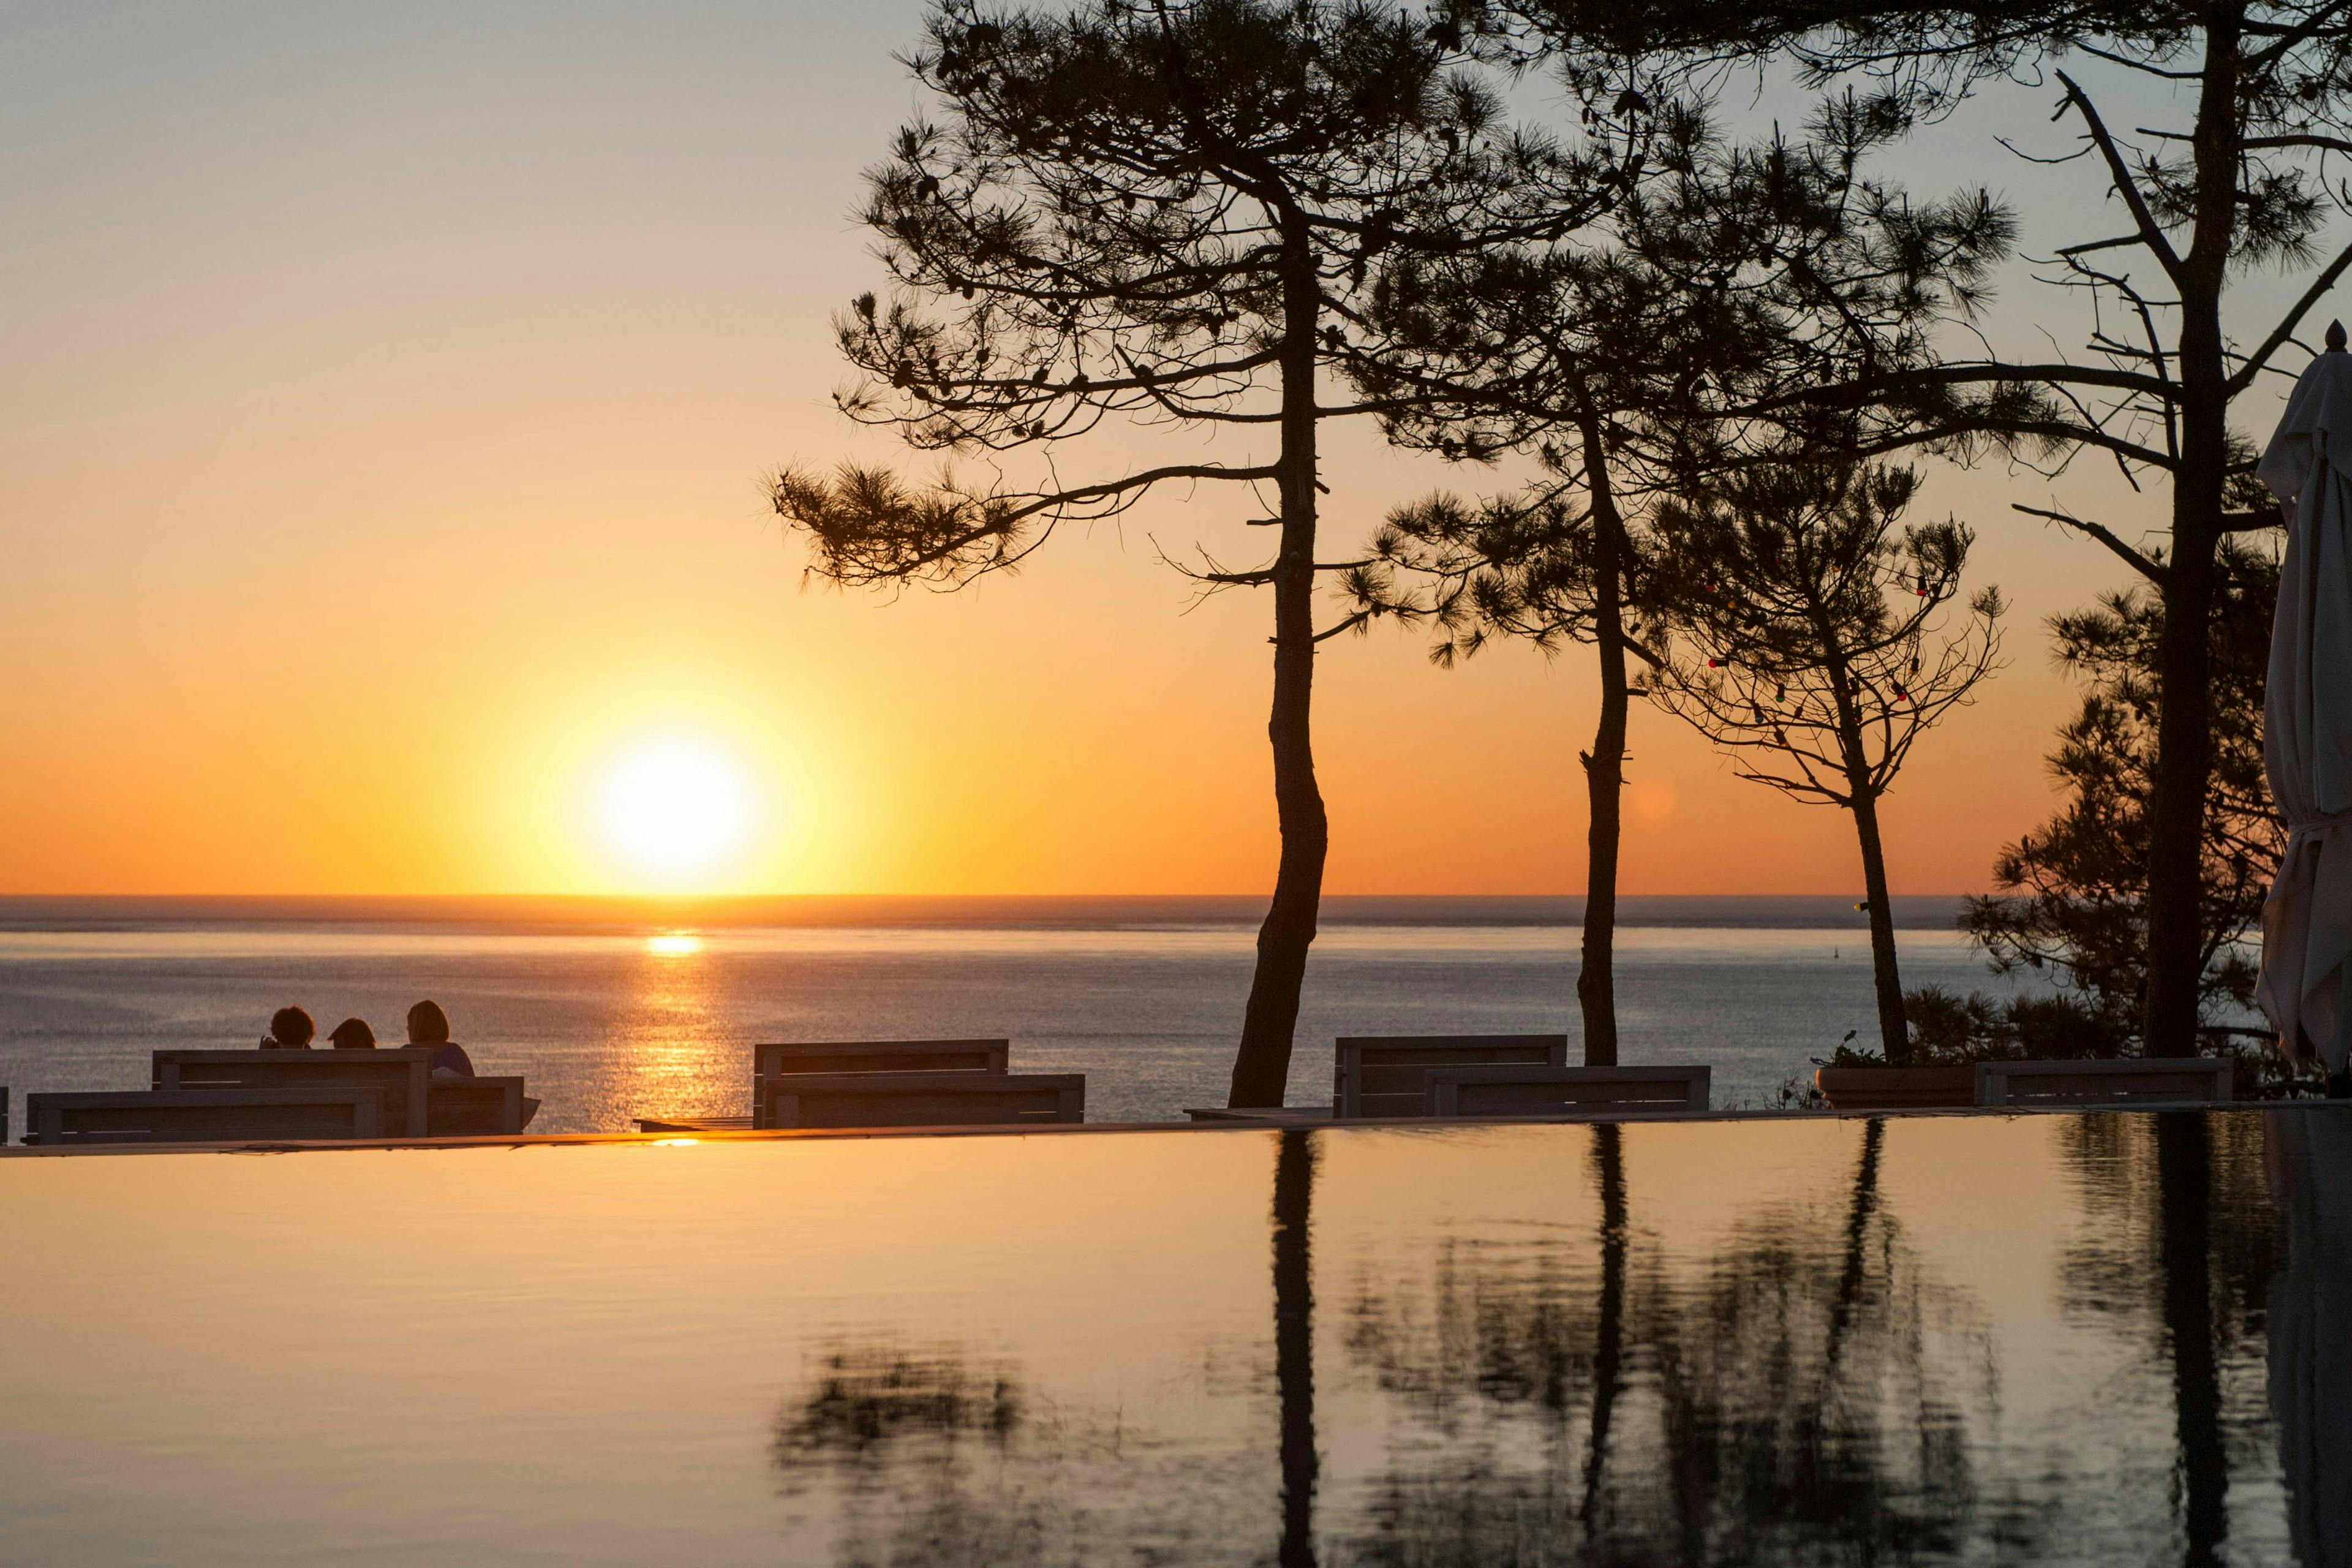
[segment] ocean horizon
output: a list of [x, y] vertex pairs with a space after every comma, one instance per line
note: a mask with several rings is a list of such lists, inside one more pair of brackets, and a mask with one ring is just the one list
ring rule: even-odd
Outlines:
[[[697, 924], [738, 925], [1151, 925], [1255, 921], [1265, 911], [1266, 894], [1108, 894], [478, 895], [0, 895], [0, 930], [135, 929], [186, 924], [365, 923], [378, 924], [495, 922], [506, 928]], [[1857, 894], [1709, 895], [1619, 895], [1619, 926], [1867, 930]], [[1322, 925], [1581, 925], [1584, 895], [1325, 895], [1319, 906]], [[1897, 895], [1890, 902], [1900, 929], [1948, 929], [1966, 895]]]
[[[1015, 1071], [1086, 1073], [1090, 1121], [1159, 1121], [1223, 1100], [1265, 900], [1246, 896], [600, 898], [11, 897], [0, 899], [0, 1082], [13, 1089], [16, 1136], [27, 1092], [145, 1088], [153, 1048], [251, 1047], [278, 1005], [305, 1006], [323, 1035], [345, 1016], [365, 1018], [384, 1043], [398, 1043], [407, 1005], [426, 995], [443, 1004], [481, 1073], [523, 1075], [543, 1105], [533, 1132], [623, 1131], [635, 1115], [740, 1115], [748, 1110], [751, 1045], [761, 1039], [1008, 1037]], [[1767, 1106], [1847, 1036], [1875, 1037], [1865, 916], [1840, 896], [1643, 896], [1621, 900], [1617, 964], [1622, 1057], [1628, 1062], [1708, 1062], [1717, 1106]], [[1581, 897], [1336, 896], [1327, 900], [1302, 997], [1288, 1100], [1328, 1102], [1333, 1037], [1351, 1034], [1559, 1031], [1581, 1049], [1576, 993]], [[2011, 994], [2046, 976], [1996, 978], [1954, 924], [1958, 896], [1895, 900], [1905, 983]]]

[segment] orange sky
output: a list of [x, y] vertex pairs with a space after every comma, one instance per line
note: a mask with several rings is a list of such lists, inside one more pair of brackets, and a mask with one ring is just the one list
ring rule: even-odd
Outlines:
[[[202, 16], [79, 6], [0, 19], [0, 892], [562, 892], [638, 885], [596, 826], [595, 789], [614, 762], [653, 737], [688, 736], [732, 759], [754, 803], [744, 845], [700, 885], [740, 891], [1182, 892], [1265, 889], [1275, 852], [1264, 734], [1269, 607], [1242, 595], [1194, 608], [1146, 536], [1250, 551], [1235, 497], [1167, 497], [1118, 530], [1061, 539], [1016, 578], [892, 602], [800, 588], [800, 558], [764, 510], [761, 478], [778, 463], [892, 450], [836, 421], [828, 312], [877, 274], [844, 214], [912, 96], [887, 55], [913, 37], [915, 5], [758, 5], [209, 6]], [[1318, 676], [1318, 754], [1335, 830], [1328, 886], [1336, 892], [1545, 892], [1580, 889], [1591, 655], [1499, 649], [1448, 674], [1407, 637], [1327, 644]], [[1994, 471], [1935, 479], [1918, 510], [1980, 523], [1979, 576], [2011, 592], [2010, 668], [1974, 709], [1924, 742], [1886, 811], [1896, 891], [1981, 888], [1995, 849], [2047, 811], [2047, 732], [2072, 700], [2048, 668], [2041, 621], [2116, 581], [2098, 552], [2003, 514], [2053, 487]], [[1637, 710], [1624, 885], [1643, 892], [1848, 891], [1860, 882], [1847, 822], [1739, 782], [1695, 737]], [[1450, 475], [1352, 432], [1333, 441], [1327, 530], [1338, 541]], [[1979, 117], [1921, 139], [1915, 184], [2020, 183]], [[2107, 473], [2066, 480], [2127, 534], [2161, 522], [2162, 495], [2133, 499]], [[2031, 335], [2044, 295], [2020, 282], [2001, 307], [2008, 331]], [[1066, 472], [1113, 468], [1121, 447], [1064, 453]], [[2066, 211], [2057, 185], [2023, 189], [2029, 215]]]

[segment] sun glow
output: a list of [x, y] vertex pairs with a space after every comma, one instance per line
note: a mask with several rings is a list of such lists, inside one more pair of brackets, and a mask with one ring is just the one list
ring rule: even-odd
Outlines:
[[597, 796], [596, 818], [608, 846], [635, 871], [652, 880], [669, 886], [705, 880], [743, 846], [751, 817], [751, 795], [740, 768], [729, 758], [701, 742], [667, 738], [641, 746], [624, 756], [605, 774]]
[[695, 955], [702, 951], [703, 943], [700, 937], [692, 933], [673, 932], [654, 935], [647, 938], [645, 944], [648, 954], [663, 957], [683, 957]]

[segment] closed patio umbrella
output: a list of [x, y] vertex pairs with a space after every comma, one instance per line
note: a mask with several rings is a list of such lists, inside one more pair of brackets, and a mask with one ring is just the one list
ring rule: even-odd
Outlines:
[[2257, 473], [2280, 500], [2288, 532], [2274, 620], [2265, 705], [2264, 756], [2270, 788], [2291, 837], [2263, 912], [2263, 953], [2257, 997], [2289, 1053], [2322, 1055], [2338, 1093], [2347, 1069], [2346, 1011], [2341, 992], [2352, 942], [2352, 363], [2341, 323], [2330, 324], [2326, 347], [2301, 376]]

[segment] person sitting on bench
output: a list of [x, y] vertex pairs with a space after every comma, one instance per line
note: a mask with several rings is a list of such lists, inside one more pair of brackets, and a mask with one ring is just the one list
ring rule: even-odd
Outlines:
[[301, 1007], [289, 1005], [279, 1009], [271, 1016], [269, 1035], [259, 1041], [259, 1049], [309, 1049], [316, 1031], [312, 1017]]
[[430, 1064], [434, 1074], [446, 1073], [469, 1078], [477, 1075], [465, 1048], [450, 1041], [450, 1026], [446, 1014], [436, 1003], [427, 999], [413, 1005], [406, 1016], [409, 1045], [436, 1047]]
[[355, 1016], [348, 1018], [335, 1027], [327, 1037], [335, 1049], [373, 1049], [377, 1047], [377, 1041], [372, 1028], [364, 1020]]

